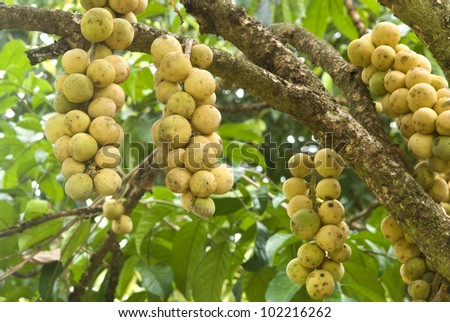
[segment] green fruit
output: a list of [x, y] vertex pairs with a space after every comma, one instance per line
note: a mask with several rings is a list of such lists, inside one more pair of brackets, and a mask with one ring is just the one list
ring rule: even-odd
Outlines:
[[106, 201], [105, 201], [102, 207], [103, 211], [103, 215], [107, 218], [111, 220], [118, 219], [124, 214], [124, 208], [122, 202], [119, 201], [114, 199], [110, 199]]
[[205, 219], [210, 217], [214, 214], [215, 210], [215, 204], [212, 198], [203, 198], [199, 197], [195, 199], [192, 210], [194, 214], [201, 218]]
[[294, 283], [302, 285], [306, 283], [308, 277], [312, 270], [312, 269], [304, 267], [301, 263], [301, 261], [297, 258], [293, 258], [288, 264], [286, 268], [286, 274], [290, 280]]
[[384, 85], [384, 78], [387, 73], [386, 71], [382, 72], [378, 72], [374, 73], [370, 79], [369, 83], [370, 91], [376, 96], [383, 96], [388, 93]]
[[89, 198], [93, 191], [93, 181], [89, 175], [85, 173], [76, 173], [70, 177], [67, 181], [65, 185], [65, 191], [68, 196], [72, 199], [78, 201], [83, 201]]
[[299, 248], [297, 252], [297, 256], [304, 267], [311, 268], [315, 268], [319, 266], [321, 264], [325, 257], [325, 253], [317, 244], [313, 243], [305, 243]]
[[443, 160], [448, 161], [450, 160], [450, 137], [444, 136], [439, 136], [434, 139], [431, 149], [433, 156], [437, 157]]
[[292, 233], [301, 239], [310, 239], [314, 237], [320, 228], [321, 224], [319, 215], [315, 211], [311, 209], [301, 209], [295, 213], [292, 217], [290, 221], [290, 226]]

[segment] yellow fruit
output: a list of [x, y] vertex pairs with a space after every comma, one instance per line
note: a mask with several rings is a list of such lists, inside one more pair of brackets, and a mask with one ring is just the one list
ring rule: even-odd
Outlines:
[[318, 231], [315, 237], [317, 245], [323, 250], [326, 251], [331, 252], [342, 247], [345, 240], [344, 235], [340, 228], [335, 225], [323, 225]]
[[138, 4], [134, 10], [134, 14], [137, 15], [141, 14], [146, 8], [148, 4], [148, 0], [138, 0]]
[[125, 210], [122, 202], [119, 201], [114, 199], [110, 199], [106, 201], [105, 201], [102, 206], [103, 215], [108, 219], [113, 220], [118, 219], [123, 215]]
[[67, 134], [72, 136], [77, 133], [86, 132], [89, 127], [90, 123], [90, 119], [89, 115], [80, 110], [73, 110], [65, 114], [65, 125], [67, 130]]
[[344, 236], [344, 240], [346, 240], [348, 238], [349, 234], [350, 233], [348, 224], [344, 221], [343, 221], [338, 225], [337, 225], [338, 227], [342, 232]]
[[439, 203], [444, 201], [447, 200], [449, 194], [449, 190], [448, 185], [446, 181], [440, 178], [436, 178], [433, 183], [432, 187], [431, 188], [428, 192], [431, 198], [435, 201]]
[[159, 37], [152, 42], [150, 50], [155, 66], [158, 67], [160, 62], [164, 56], [170, 52], [178, 52], [183, 53], [182, 47], [178, 40], [174, 37], [166, 34]]
[[71, 156], [70, 153], [69, 144], [70, 140], [70, 136], [61, 136], [55, 141], [54, 148], [54, 152], [57, 159], [62, 162]]
[[83, 35], [88, 41], [97, 43], [106, 40], [112, 34], [114, 27], [113, 17], [109, 11], [103, 8], [92, 8], [86, 12], [83, 16], [81, 20], [81, 31]]
[[430, 284], [426, 281], [422, 280], [414, 280], [408, 287], [407, 291], [409, 296], [414, 300], [427, 300], [431, 290]]
[[159, 136], [159, 127], [163, 119], [159, 119], [153, 123], [151, 129], [152, 140], [155, 145], [160, 146], [161, 144], [161, 142]]
[[138, 6], [139, 0], [108, 0], [108, 5], [116, 12], [122, 14], [126, 14], [130, 12], [133, 12], [136, 8]]
[[387, 45], [394, 48], [397, 46], [400, 39], [400, 32], [398, 28], [395, 24], [388, 22], [382, 22], [377, 24], [374, 28], [371, 33], [371, 39], [373, 44], [377, 47], [383, 45]]
[[65, 159], [61, 167], [61, 172], [65, 179], [67, 179], [73, 175], [77, 173], [82, 173], [85, 171], [86, 167], [84, 163], [82, 162], [77, 161], [70, 157], [66, 159]]
[[211, 105], [203, 105], [198, 107], [197, 107], [192, 115], [191, 122], [192, 128], [200, 133], [204, 135], [208, 135], [212, 133], [217, 130], [220, 125], [221, 121], [221, 114], [218, 109]]
[[95, 189], [100, 195], [105, 196], [109, 196], [115, 194], [119, 189], [122, 183], [122, 179], [118, 173], [111, 169], [105, 168], [98, 171], [97, 172], [93, 180]]
[[301, 263], [299, 259], [298, 258], [294, 258], [287, 264], [286, 269], [286, 274], [290, 280], [294, 283], [302, 285], [305, 284], [308, 277], [312, 270], [301, 265]]
[[290, 226], [292, 233], [298, 237], [299, 239], [306, 240], [313, 238], [319, 230], [321, 224], [320, 219], [317, 213], [312, 209], [301, 209], [294, 214], [290, 220]]
[[336, 262], [330, 259], [326, 258], [323, 262], [320, 268], [323, 270], [328, 271], [332, 276], [335, 282], [339, 282], [343, 277], [345, 273], [345, 269], [342, 263]]
[[83, 74], [73, 73], [68, 76], [65, 80], [63, 86], [63, 92], [66, 97], [70, 102], [77, 103], [83, 103], [91, 99], [94, 93], [94, 87], [90, 78]]
[[80, 162], [88, 161], [94, 157], [97, 151], [98, 147], [97, 141], [90, 135], [85, 133], [77, 133], [70, 139], [69, 144], [69, 152], [73, 159]]
[[408, 94], [407, 99], [409, 108], [414, 111], [422, 107], [428, 107], [432, 108], [437, 100], [437, 94], [435, 89], [429, 84], [423, 83], [419, 83], [410, 88]]
[[182, 116], [187, 119], [191, 117], [196, 107], [195, 101], [190, 94], [185, 92], [181, 91], [175, 93], [170, 96], [167, 102], [167, 107], [170, 114], [172, 115], [176, 114]]
[[63, 54], [62, 58], [61, 63], [64, 70], [66, 74], [80, 73], [84, 74], [89, 65], [90, 61], [89, 57], [87, 52], [82, 49], [76, 48], [68, 51]]
[[390, 215], [388, 215], [382, 220], [381, 225], [381, 230], [383, 234], [386, 239], [393, 243], [399, 240], [404, 237], [403, 229], [401, 227], [394, 218]]
[[394, 249], [393, 247], [395, 257], [396, 257], [399, 262], [404, 263], [411, 258], [415, 257], [420, 256], [421, 252], [417, 245], [415, 244], [408, 243], [404, 238], [401, 238], [394, 243]]
[[318, 213], [321, 220], [322, 224], [331, 224], [338, 225], [344, 218], [345, 209], [344, 208], [342, 204], [337, 200], [329, 200], [324, 202], [319, 206]]
[[340, 182], [333, 178], [326, 178], [319, 181], [316, 186], [316, 193], [318, 197], [324, 200], [327, 200], [338, 199], [340, 195], [341, 191], [341, 187], [339, 183]]
[[184, 210], [188, 212], [193, 212], [193, 209], [195, 201], [198, 198], [190, 191], [185, 191], [187, 192], [183, 192], [181, 196], [181, 203]]
[[294, 155], [289, 159], [288, 163], [288, 167], [292, 175], [296, 177], [304, 177], [310, 174], [311, 170], [314, 166], [313, 161], [310, 155], [303, 153], [298, 153]]
[[110, 55], [112, 55], [112, 51], [109, 47], [105, 45], [100, 43], [96, 43], [96, 45], [91, 47], [88, 51], [88, 55], [94, 60], [98, 59], [102, 59]]
[[431, 75], [431, 84], [435, 89], [437, 91], [444, 88], [448, 88], [448, 83], [446, 79], [444, 77], [436, 75]]
[[[441, 97], [440, 99], [438, 94], [438, 99], [434, 105], [433, 108], [436, 112], [439, 115], [445, 111], [446, 111], [450, 110], [450, 96], [448, 97]], [[441, 91], [440, 89], [439, 91]]]
[[89, 134], [97, 141], [99, 145], [111, 144], [115, 142], [118, 138], [120, 134], [120, 127], [113, 118], [106, 116], [100, 116], [91, 121], [89, 128]]
[[113, 168], [118, 167], [121, 161], [121, 155], [119, 150], [117, 147], [110, 145], [105, 145], [100, 148], [97, 152], [94, 159], [97, 166], [101, 168]]
[[430, 72], [426, 69], [421, 67], [413, 67], [406, 73], [405, 78], [405, 84], [407, 88], [410, 88], [415, 85], [420, 83], [424, 83], [431, 84], [432, 77]]
[[289, 217], [292, 218], [292, 217], [298, 210], [305, 209], [312, 209], [313, 206], [311, 198], [305, 195], [295, 195], [289, 202], [287, 208], [287, 212]]
[[196, 68], [193, 68], [191, 72], [188, 77], [184, 81], [184, 90], [190, 94], [194, 99], [199, 100], [203, 100], [209, 97], [214, 93], [215, 89], [215, 81], [213, 76], [208, 71]]
[[233, 173], [232, 168], [229, 167], [225, 164], [220, 164], [220, 165], [213, 167], [210, 171], [214, 176], [217, 183], [217, 186], [213, 194], [222, 195], [230, 191], [232, 188], [234, 181]]
[[78, 201], [83, 201], [89, 198], [93, 191], [93, 182], [91, 178], [88, 174], [82, 173], [77, 173], [70, 176], [65, 185], [65, 191], [68, 196], [72, 199]]
[[111, 84], [110, 84], [104, 88], [97, 88], [94, 93], [93, 98], [105, 97], [110, 99], [113, 100], [116, 106], [116, 112], [120, 111], [123, 106], [125, 102], [125, 95], [124, 90], [117, 84], [113, 83]]
[[426, 273], [427, 269], [426, 264], [424, 259], [420, 257], [412, 257], [405, 262], [401, 265], [400, 272], [401, 276], [407, 280], [412, 281], [419, 279]]
[[214, 193], [217, 187], [217, 182], [214, 175], [210, 172], [205, 170], [196, 171], [192, 176], [190, 180], [189, 185], [190, 190], [195, 196], [205, 198], [209, 196]]
[[159, 65], [159, 68], [162, 78], [168, 81], [175, 82], [183, 81], [192, 71], [192, 66], [190, 61], [188, 57], [184, 53], [176, 52], [170, 52], [165, 55], [162, 59]]
[[161, 103], [166, 104], [171, 96], [175, 93], [181, 91], [181, 86], [177, 83], [170, 82], [163, 80], [156, 88], [156, 97]]
[[203, 69], [206, 69], [212, 63], [213, 59], [213, 53], [211, 49], [207, 46], [203, 44], [197, 44], [192, 47], [192, 48], [190, 56], [190, 60], [193, 66]]
[[359, 66], [365, 67], [370, 65], [371, 61], [371, 56], [375, 48], [371, 42], [363, 39], [357, 39], [350, 42], [347, 49], [347, 53], [350, 60], [354, 65]]
[[375, 66], [371, 65], [369, 65], [364, 68], [361, 74], [361, 77], [363, 81], [366, 85], [369, 85], [370, 79], [373, 75], [374, 74], [379, 71]]
[[325, 257], [325, 252], [318, 246], [314, 243], [305, 243], [299, 248], [297, 252], [297, 256], [300, 261], [301, 265], [307, 268], [315, 268], [319, 266], [323, 261]]
[[103, 59], [97, 59], [92, 62], [87, 69], [86, 74], [91, 80], [94, 86], [98, 88], [104, 88], [110, 84], [114, 81], [116, 76], [114, 67], [107, 60]]
[[314, 157], [314, 166], [319, 174], [324, 177], [337, 177], [343, 172], [344, 162], [340, 155], [333, 150], [328, 148], [323, 148], [316, 153]]
[[203, 198], [199, 197], [195, 199], [194, 204], [192, 210], [194, 214], [201, 218], [205, 219], [210, 217], [214, 214], [215, 210], [215, 205], [213, 199], [208, 197], [209, 198]]
[[66, 131], [67, 131], [65, 124], [65, 115], [63, 114], [55, 114], [48, 118], [48, 119], [45, 123], [44, 130], [45, 136], [51, 143], [55, 143], [58, 138], [64, 135], [66, 135]]
[[379, 70], [387, 70], [391, 68], [394, 62], [396, 54], [395, 50], [391, 47], [386, 45], [382, 45], [378, 47], [372, 52], [371, 59], [371, 64], [377, 68]]
[[385, 87], [387, 91], [391, 93], [400, 88], [404, 88], [406, 87], [405, 83], [405, 79], [406, 75], [403, 72], [395, 70], [391, 70], [385, 75], [384, 80], [384, 87]]
[[87, 111], [90, 118], [93, 119], [100, 116], [106, 116], [111, 117], [111, 118], [115, 116], [116, 108], [116, 106], [113, 100], [107, 97], [98, 97], [91, 101], [88, 106], [88, 110]]
[[335, 250], [328, 253], [329, 258], [334, 261], [340, 263], [346, 261], [351, 256], [352, 252], [351, 247], [347, 244], [344, 243], [342, 247], [335, 249]]
[[284, 194], [288, 200], [290, 200], [294, 197], [298, 195], [306, 195], [308, 192], [309, 185], [307, 181], [305, 179], [297, 177], [293, 177], [286, 180], [283, 185], [282, 189]]
[[420, 59], [418, 55], [418, 54], [413, 51], [408, 50], [404, 50], [399, 52], [398, 52], [395, 58], [394, 67], [394, 69], [398, 70], [406, 74], [408, 71], [414, 67], [420, 67]]
[[126, 215], [122, 215], [119, 219], [116, 219], [112, 221], [112, 225], [111, 227], [113, 232], [118, 235], [122, 235], [127, 234], [131, 232], [133, 228], [133, 223], [130, 217]]
[[408, 113], [399, 117], [399, 126], [401, 134], [407, 139], [408, 139], [415, 133], [416, 133], [413, 123], [412, 119], [413, 113]]
[[171, 148], [178, 148], [185, 147], [188, 143], [192, 134], [191, 126], [188, 120], [181, 116], [177, 115], [172, 115], [162, 119], [162, 120], [158, 127], [158, 133], [157, 137], [166, 147]]
[[334, 289], [334, 280], [332, 275], [327, 271], [322, 269], [318, 269], [310, 273], [307, 278], [306, 283], [306, 289], [308, 293], [312, 298], [317, 300], [321, 300], [329, 296], [333, 293]]
[[130, 22], [124, 19], [120, 18], [114, 18], [113, 21], [114, 26], [113, 31], [110, 36], [103, 42], [113, 50], [124, 50], [130, 46], [134, 38], [134, 29]]
[[188, 191], [189, 189], [191, 177], [191, 173], [187, 170], [183, 168], [174, 168], [167, 173], [165, 181], [166, 187], [170, 190], [175, 193], [182, 193]]
[[409, 91], [405, 88], [399, 88], [394, 91], [391, 94], [389, 98], [389, 104], [390, 108], [395, 114], [400, 115], [406, 114], [410, 112], [412, 112], [411, 111], [408, 106], [408, 101], [407, 99]]
[[130, 71], [130, 67], [126, 59], [121, 56], [117, 55], [109, 55], [104, 58], [104, 59], [108, 61], [113, 67], [115, 71], [115, 76], [114, 83], [119, 84], [127, 80], [129, 76]]
[[426, 134], [430, 134], [436, 131], [438, 115], [433, 109], [427, 107], [423, 107], [416, 110], [413, 114], [412, 118], [414, 129], [419, 133]]
[[428, 134], [414, 133], [409, 139], [408, 144], [408, 148], [415, 157], [420, 160], [426, 160], [432, 156], [432, 148], [433, 142], [435, 138], [433, 134]]
[[436, 129], [439, 134], [445, 136], [450, 136], [450, 110], [446, 110], [448, 111], [444, 111], [437, 116], [436, 121]]
[[65, 79], [68, 75], [68, 74], [64, 72], [64, 73], [59, 74], [56, 78], [54, 83], [54, 87], [55, 89], [58, 93], [63, 91], [63, 84]]

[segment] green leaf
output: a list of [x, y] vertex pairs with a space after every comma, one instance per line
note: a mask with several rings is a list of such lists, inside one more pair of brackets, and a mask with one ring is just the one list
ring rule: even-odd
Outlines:
[[276, 272], [273, 268], [266, 266], [265, 268], [256, 272], [250, 272], [244, 271], [243, 276], [243, 289], [246, 296], [249, 301], [256, 302], [265, 302], [266, 300], [265, 296], [268, 287]]
[[380, 14], [381, 9], [381, 5], [379, 4], [377, 0], [361, 0], [361, 3], [365, 4], [370, 10], [372, 10], [375, 15], [375, 16], [379, 16]]
[[33, 199], [27, 202], [25, 209], [25, 213], [24, 218], [28, 220], [41, 216], [44, 214], [47, 214], [51, 212], [51, 208], [49, 202], [45, 200]]
[[196, 220], [185, 225], [176, 233], [173, 243], [173, 260], [172, 266], [174, 273], [174, 280], [179, 290], [187, 297], [189, 297], [189, 293], [194, 279], [196, 270], [205, 253], [205, 246], [208, 232], [207, 225], [204, 221]]
[[255, 244], [253, 254], [248, 261], [247, 261], [241, 265], [245, 270], [255, 272], [262, 269], [266, 266], [268, 262], [268, 258], [266, 252], [266, 243], [270, 236], [270, 233], [266, 226], [259, 222], [257, 222], [255, 226], [256, 230], [255, 235]]
[[66, 267], [71, 260], [79, 246], [86, 242], [89, 236], [90, 231], [89, 230], [91, 224], [88, 220], [84, 220], [79, 222], [79, 224], [71, 227], [63, 239], [61, 249], [61, 261], [63, 266]]
[[[15, 96], [5, 96], [7, 97], [0, 98], [0, 114], [6, 113], [5, 112], [9, 109], [10, 109], [14, 107], [18, 101], [18, 98]], [[1, 81], [0, 83], [1, 85]], [[1, 92], [0, 94], [1, 96]]]
[[55, 284], [59, 276], [63, 272], [63, 268], [60, 262], [53, 262], [43, 266], [41, 270], [39, 282], [39, 290], [40, 298], [44, 301], [48, 302], [54, 300], [54, 290]]
[[135, 267], [139, 260], [139, 256], [132, 256], [127, 259], [124, 263], [121, 270], [118, 284], [116, 288], [116, 297], [121, 300], [124, 296], [128, 288], [130, 283], [135, 275]]
[[63, 218], [59, 218], [43, 224], [27, 229], [19, 235], [18, 243], [20, 252], [31, 247], [51, 236], [58, 232], [62, 227], [63, 223]]
[[[8, 201], [4, 200], [0, 200], [0, 207], [1, 211], [0, 218], [0, 230], [2, 230], [12, 226], [18, 222], [19, 218], [19, 213]], [[6, 238], [0, 238], [0, 258], [3, 258], [0, 261], [0, 268], [7, 269], [9, 261], [3, 259], [12, 254], [14, 254], [17, 250], [17, 240], [18, 236], [14, 235]]]
[[282, 0], [281, 2], [281, 6], [282, 14], [284, 22], [288, 23], [292, 23], [293, 21], [293, 17], [292, 10], [290, 6], [290, 0]]
[[19, 68], [23, 71], [27, 69], [31, 68], [31, 66], [25, 52], [27, 49], [23, 41], [19, 40], [13, 40], [7, 42], [0, 53], [0, 70], [7, 70], [9, 67], [14, 66]]
[[229, 269], [230, 259], [231, 254], [228, 243], [224, 241], [212, 247], [201, 260], [198, 265], [193, 283], [195, 286], [193, 289], [193, 297], [195, 301], [209, 301], [207, 302], [216, 301], [221, 301], [222, 290], [225, 278]]
[[354, 39], [359, 38], [358, 32], [345, 6], [344, 5], [342, 0], [330, 0], [330, 10], [332, 19], [339, 32], [340, 32], [344, 35], [350, 40]]
[[384, 271], [381, 277], [381, 280], [386, 288], [392, 301], [403, 302], [405, 294], [404, 291], [404, 284], [401, 278], [400, 273], [400, 268], [401, 264], [396, 260], [388, 261], [388, 262]]
[[39, 119], [35, 116], [24, 116], [26, 117], [22, 117], [16, 124], [18, 126], [22, 128], [30, 130], [36, 132], [43, 132], [43, 129]]
[[241, 198], [237, 196], [231, 197], [225, 197], [228, 196], [233, 196], [233, 191], [225, 196], [221, 195], [214, 196], [213, 198], [215, 205], [216, 210], [214, 216], [228, 215], [237, 211], [241, 209], [250, 201], [250, 197], [248, 196]]
[[259, 151], [259, 150], [250, 144], [237, 141], [233, 141], [223, 140], [223, 155], [225, 158], [230, 159], [232, 164], [235, 166], [240, 166], [241, 164], [248, 163], [254, 165], [259, 165], [265, 169], [266, 165], [264, 157]]
[[275, 277], [271, 280], [267, 289], [265, 297], [266, 297], [266, 301], [273, 302], [289, 302], [293, 297], [300, 289], [303, 286], [293, 283], [287, 276], [284, 268], [276, 273]]
[[172, 268], [166, 265], [150, 266], [142, 262], [140, 262], [136, 265], [136, 269], [140, 274], [142, 278], [142, 283], [147, 292], [154, 294], [166, 300], [172, 292], [172, 285], [173, 275]]
[[47, 174], [43, 179], [39, 181], [39, 186], [40, 188], [47, 196], [52, 198], [57, 202], [61, 201], [64, 198], [65, 194], [60, 182], [59, 183], [55, 176], [51, 174]]
[[303, 27], [314, 33], [317, 37], [321, 38], [324, 36], [326, 29], [328, 25], [329, 9], [330, 5], [329, 0], [323, 0], [319, 1], [310, 1], [310, 5], [308, 6], [306, 15], [303, 21]]
[[293, 243], [298, 242], [298, 238], [291, 233], [281, 232], [280, 232], [273, 235], [267, 240], [266, 247], [266, 253], [268, 257], [269, 263], [274, 266], [274, 261], [280, 250], [281, 249], [283, 249], [289, 245]]
[[259, 119], [250, 119], [246, 121], [241, 123], [227, 123], [223, 124], [219, 127], [218, 132], [222, 138], [227, 139], [232, 139], [243, 142], [264, 143], [264, 132], [267, 128], [265, 122]]

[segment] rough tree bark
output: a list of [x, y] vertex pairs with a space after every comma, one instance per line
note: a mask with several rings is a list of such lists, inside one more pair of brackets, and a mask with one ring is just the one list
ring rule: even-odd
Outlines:
[[[228, 53], [215, 49], [215, 59], [210, 69], [213, 73], [230, 81], [246, 90], [256, 98], [289, 115], [308, 127], [317, 138], [324, 140], [332, 133], [335, 142], [346, 142], [346, 146], [340, 152], [350, 167], [358, 174], [386, 208], [402, 225], [406, 232], [414, 238], [423, 252], [434, 264], [440, 275], [450, 282], [450, 218], [446, 216], [441, 206], [433, 201], [411, 176], [396, 147], [391, 144], [381, 132], [373, 111], [373, 103], [367, 99], [367, 91], [358, 78], [356, 69], [341, 61], [335, 67], [335, 80], [344, 92], [352, 108], [351, 113], [343, 109], [324, 88], [316, 76], [290, 51], [277, 38], [274, 33], [306, 51], [318, 64], [325, 65], [331, 51], [316, 51], [319, 41], [313, 37], [306, 41], [295, 37], [301, 31], [291, 28], [270, 32], [242, 10], [231, 5], [203, 0], [192, 1], [184, 0], [184, 5], [200, 24], [202, 31], [214, 33], [228, 39], [245, 54], [247, 58], [236, 58]], [[0, 29], [36, 30], [68, 37], [70, 46], [85, 47], [84, 41], [73, 37], [75, 32], [79, 34], [79, 16], [58, 11], [42, 10], [0, 4]], [[136, 35], [130, 50], [147, 52], [152, 41], [164, 32], [147, 26], [135, 25]], [[52, 46], [40, 50], [39, 55], [30, 55], [34, 64], [44, 58], [54, 58], [58, 51]], [[450, 53], [443, 54], [438, 59], [444, 69], [450, 65], [444, 65]], [[48, 26], [42, 27], [42, 19], [35, 19], [43, 15]], [[26, 11], [28, 24], [20, 21]], [[16, 13], [16, 19], [6, 19]], [[347, 83], [358, 80], [359, 85]], [[184, 37], [177, 36], [182, 42]]]

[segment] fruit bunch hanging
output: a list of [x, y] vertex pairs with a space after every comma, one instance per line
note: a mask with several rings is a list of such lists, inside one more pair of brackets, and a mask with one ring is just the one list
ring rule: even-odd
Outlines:
[[[348, 47], [348, 56], [353, 64], [363, 67], [362, 79], [368, 85], [373, 96], [381, 102], [382, 109], [388, 116], [396, 118], [401, 133], [408, 141], [408, 150], [420, 161], [415, 167], [414, 176], [423, 189], [437, 202], [441, 203], [446, 210], [450, 210], [448, 206], [449, 198], [448, 175], [450, 168], [450, 90], [446, 79], [438, 75], [432, 74], [432, 65], [426, 57], [411, 50], [405, 44], [399, 44], [400, 32], [397, 26], [388, 22], [383, 22], [376, 25], [371, 33], [351, 42]], [[387, 216], [382, 223], [381, 228], [385, 238], [394, 243], [394, 255], [402, 264], [400, 271], [403, 280], [408, 286], [408, 293], [413, 301], [424, 301], [428, 299], [434, 274], [431, 266], [412, 238], [405, 233], [397, 221], [391, 216]]]
[[[341, 192], [341, 186], [336, 178], [343, 172], [344, 162], [338, 153], [328, 148], [323, 148], [313, 156], [303, 153], [294, 154], [289, 161], [288, 166], [293, 177], [286, 180], [283, 186], [283, 192], [288, 200], [287, 212], [290, 219], [290, 225], [292, 233], [302, 240], [314, 240], [310, 242], [302, 244], [298, 250], [297, 256], [288, 263], [286, 270], [287, 275], [292, 282], [302, 285], [306, 283], [306, 290], [311, 297], [318, 300], [324, 299], [332, 294], [335, 287], [335, 283], [341, 280], [345, 272], [342, 262], [346, 261], [351, 255], [351, 247], [344, 242], [348, 238], [349, 232], [348, 226], [344, 221], [345, 209], [338, 199]], [[310, 183], [304, 179], [307, 175], [311, 175]], [[322, 177], [316, 184], [318, 174]]]
[[170, 35], [162, 35], [152, 43], [150, 50], [157, 70], [155, 74], [156, 94], [157, 99], [165, 105], [162, 118], [154, 123], [151, 130], [153, 141], [158, 147], [155, 154], [155, 159], [158, 166], [167, 172], [165, 181], [166, 185], [172, 192], [181, 194], [182, 205], [186, 211], [191, 212], [202, 218], [211, 217], [215, 211], [215, 205], [213, 200], [210, 196], [214, 194], [224, 194], [231, 189], [234, 181], [231, 169], [224, 164], [220, 164], [217, 160], [222, 152], [222, 140], [216, 132], [221, 122], [221, 113], [214, 105], [216, 100], [215, 91], [215, 80], [211, 73], [204, 69], [210, 65], [213, 59], [213, 51], [204, 44], [187, 45], [184, 52], [181, 44], [176, 38]]
[[[147, 5], [147, 0], [89, 0], [80, 2], [86, 10], [81, 20], [81, 33], [92, 45], [88, 52], [78, 48], [67, 51], [63, 56], [61, 61], [64, 72], [57, 77], [54, 85], [57, 93], [53, 103], [56, 114], [49, 118], [45, 126], [45, 135], [54, 145], [55, 156], [62, 162], [62, 174], [66, 180], [65, 191], [68, 196], [77, 201], [84, 201], [94, 193], [104, 196], [110, 196], [117, 193], [122, 183], [121, 177], [116, 170], [121, 161], [119, 147], [123, 140], [123, 130], [114, 118], [125, 104], [125, 94], [120, 84], [128, 78], [130, 70], [128, 62], [122, 57], [113, 53], [114, 50], [124, 50], [132, 43], [134, 36], [134, 29], [131, 23], [137, 22], [136, 15], [142, 12]], [[125, 233], [131, 230], [131, 218], [123, 215], [123, 211], [107, 217], [113, 219], [113, 230], [118, 233]]]

